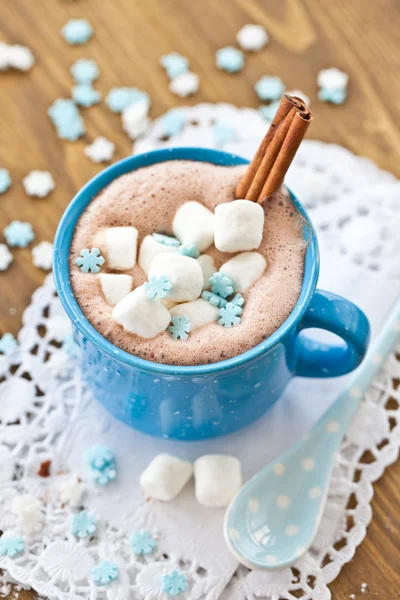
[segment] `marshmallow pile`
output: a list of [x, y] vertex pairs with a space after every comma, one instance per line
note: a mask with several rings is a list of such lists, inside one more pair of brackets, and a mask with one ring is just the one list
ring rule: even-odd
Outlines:
[[195, 484], [195, 493], [197, 501], [203, 506], [213, 508], [220, 508], [228, 506], [240, 489], [242, 484], [241, 467], [240, 461], [236, 458], [228, 455], [204, 455], [197, 459], [193, 465], [188, 461], [166, 454], [160, 454], [155, 457], [142, 474], [140, 478], [140, 484], [145, 495], [152, 498], [163, 501], [171, 501], [178, 495], [194, 474]]
[[[108, 304], [114, 307], [112, 313], [113, 319], [128, 331], [143, 338], [152, 338], [168, 330], [174, 339], [185, 340], [190, 332], [209, 323], [216, 322], [225, 327], [231, 327], [240, 323], [244, 300], [242, 295], [264, 272], [267, 266], [265, 258], [256, 249], [261, 245], [264, 222], [264, 212], [261, 206], [248, 200], [235, 200], [217, 206], [214, 213], [197, 201], [187, 201], [177, 210], [172, 223], [172, 236], [157, 232], [145, 236], [138, 249], [139, 231], [134, 227], [111, 227], [102, 230], [94, 239], [97, 263], [92, 267], [80, 268], [85, 272], [98, 272], [103, 255], [108, 272], [99, 275], [102, 292]], [[205, 252], [214, 244], [219, 251], [235, 255], [217, 270], [212, 257]], [[137, 263], [149, 280], [132, 291], [133, 279], [129, 273]]]

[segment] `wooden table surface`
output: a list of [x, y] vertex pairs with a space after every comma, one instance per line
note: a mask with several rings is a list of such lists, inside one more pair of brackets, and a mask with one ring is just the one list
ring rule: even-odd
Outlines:
[[[101, 67], [101, 76], [95, 87], [105, 95], [112, 86], [135, 85], [148, 91], [152, 99], [152, 116], [156, 117], [181, 102], [169, 92], [166, 76], [158, 64], [161, 54], [176, 50], [190, 58], [191, 68], [201, 77], [201, 90], [188, 103], [225, 101], [255, 107], [259, 104], [252, 86], [262, 74], [279, 74], [289, 89], [301, 89], [310, 96], [315, 119], [310, 136], [326, 141], [338, 143], [373, 159], [382, 167], [400, 176], [400, 134], [398, 122], [400, 24], [397, 0], [286, 0], [279, 2], [271, 0], [115, 0], [111, 1], [87, 0], [0, 0], [0, 38], [8, 42], [25, 44], [32, 48], [37, 59], [37, 65], [27, 74], [14, 72], [0, 74], [0, 167], [8, 167], [13, 177], [13, 188], [0, 199], [0, 232], [13, 218], [32, 222], [37, 241], [52, 240], [60, 216], [75, 192], [101, 168], [83, 155], [85, 144], [102, 134], [114, 141], [117, 147], [115, 161], [131, 153], [131, 143], [121, 130], [120, 118], [109, 111], [104, 104], [82, 111], [88, 132], [84, 139], [72, 144], [58, 139], [47, 115], [48, 106], [57, 98], [68, 97], [71, 88], [70, 65], [79, 57], [95, 58]], [[384, 600], [400, 599], [400, 466], [397, 462], [376, 485], [373, 506], [374, 517], [365, 540], [350, 563], [346, 565], [331, 586], [334, 599], [345, 600], [353, 593], [360, 597], [360, 583], [368, 583], [366, 594]], [[20, 328], [22, 311], [29, 303], [32, 291], [43, 282], [44, 273], [32, 265], [30, 248], [14, 251], [15, 260], [7, 272], [1, 274], [0, 333], [8, 331], [16, 334]], [[215, 50], [234, 42], [237, 29], [249, 22], [262, 23], [270, 33], [271, 41], [266, 50], [248, 56], [245, 70], [235, 77], [221, 72], [214, 67]], [[318, 102], [316, 95], [316, 76], [320, 68], [336, 65], [350, 74], [349, 99], [343, 106], [334, 107]], [[50, 170], [55, 178], [56, 189], [46, 200], [28, 198], [22, 189], [21, 179], [32, 169]], [[96, 34], [85, 47], [69, 47], [60, 36], [60, 30], [68, 18], [88, 18]]]

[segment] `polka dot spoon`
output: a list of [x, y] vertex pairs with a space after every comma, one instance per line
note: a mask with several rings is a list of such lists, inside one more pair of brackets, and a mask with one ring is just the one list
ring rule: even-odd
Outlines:
[[362, 364], [356, 371], [348, 385], [307, 436], [297, 442], [282, 455], [258, 473], [243, 487], [227, 509], [224, 526], [225, 540], [230, 550], [241, 563], [250, 568], [267, 570], [281, 568], [291, 565], [310, 547], [316, 534], [323, 511], [335, 458], [342, 440], [362, 397], [379, 370], [384, 357], [394, 348], [400, 337], [400, 299], [391, 311], [381, 331]]

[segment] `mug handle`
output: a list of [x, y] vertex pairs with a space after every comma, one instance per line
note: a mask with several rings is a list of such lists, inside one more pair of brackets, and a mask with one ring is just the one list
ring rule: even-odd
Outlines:
[[316, 290], [312, 299], [299, 325], [300, 331], [309, 328], [318, 328], [326, 330], [339, 336], [345, 342], [345, 346], [320, 343], [304, 336], [297, 337], [295, 376], [323, 378], [341, 376], [355, 369], [362, 361], [366, 353], [369, 341], [370, 327], [367, 317], [356, 305], [340, 296], [321, 290]]

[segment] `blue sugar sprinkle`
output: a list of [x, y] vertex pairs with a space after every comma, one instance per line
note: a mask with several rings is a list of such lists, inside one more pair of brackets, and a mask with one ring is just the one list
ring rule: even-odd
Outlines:
[[83, 84], [79, 84], [73, 87], [72, 92], [72, 97], [75, 102], [79, 105], [85, 107], [90, 107], [95, 105], [99, 103], [101, 98], [101, 93], [95, 90], [90, 84], [84, 83]]
[[70, 19], [64, 26], [61, 31], [62, 35], [67, 43], [71, 45], [79, 45], [87, 43], [93, 34], [93, 30], [89, 23], [86, 19]]
[[93, 83], [99, 76], [99, 69], [97, 64], [95, 60], [89, 59], [79, 59], [71, 66], [70, 71], [72, 76], [77, 83]]
[[244, 66], [244, 53], [236, 48], [229, 46], [217, 50], [216, 55], [216, 64], [218, 68], [225, 71], [229, 73], [234, 73], [238, 72], [242, 70]]
[[140, 102], [146, 102], [150, 107], [150, 98], [147, 93], [134, 87], [116, 87], [111, 89], [106, 98], [106, 103], [109, 109], [113, 112], [121, 113], [124, 110], [133, 104]]
[[162, 56], [160, 60], [160, 64], [165, 70], [170, 80], [171, 80], [187, 72], [189, 68], [189, 60], [185, 57], [176, 52], [172, 52], [172, 53]]
[[212, 305], [219, 308], [224, 306], [228, 303], [226, 302], [228, 301], [214, 293], [207, 290], [204, 290], [201, 295], [204, 300], [206, 300]]
[[282, 81], [279, 77], [273, 76], [263, 76], [254, 86], [256, 92], [259, 98], [264, 101], [274, 101], [279, 99], [285, 91], [285, 87]]
[[153, 233], [152, 236], [155, 240], [157, 242], [164, 245], [169, 246], [178, 247], [181, 245], [180, 244], [179, 240], [173, 237], [158, 233]]
[[187, 256], [193, 258], [198, 258], [200, 255], [200, 253], [196, 245], [197, 244], [184, 244], [179, 247], [179, 253], [185, 256]]
[[4, 168], [0, 168], [0, 194], [4, 194], [10, 187], [12, 183], [12, 182], [9, 171], [8, 170]]
[[18, 220], [13, 220], [4, 230], [4, 234], [8, 245], [12, 247], [17, 247], [24, 248], [28, 246], [33, 240], [35, 236], [32, 227], [30, 223], [26, 222], [22, 222]]

